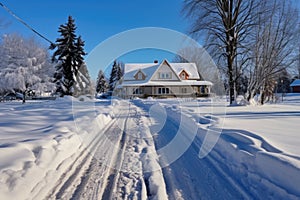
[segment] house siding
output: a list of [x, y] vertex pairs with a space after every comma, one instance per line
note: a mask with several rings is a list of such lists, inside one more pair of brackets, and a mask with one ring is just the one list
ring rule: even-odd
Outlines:
[[[157, 72], [152, 79], [154, 81], [158, 81], [165, 80], [170, 81], [170, 80], [174, 81], [179, 79], [178, 78], [176, 74], [172, 71], [168, 65], [164, 64], [157, 70]], [[170, 73], [171, 75], [171, 77], [166, 79], [162, 79], [160, 78], [160, 74], [164, 74], [162, 73]]]

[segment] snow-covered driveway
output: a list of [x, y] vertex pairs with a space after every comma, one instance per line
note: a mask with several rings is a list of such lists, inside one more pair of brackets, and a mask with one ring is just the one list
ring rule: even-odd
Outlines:
[[[163, 171], [164, 179], [166, 183], [167, 192], [169, 199], [238, 199], [247, 198], [247, 195], [227, 173], [219, 169], [219, 164], [217, 160], [211, 156], [201, 159], [199, 157], [199, 152], [201, 143], [200, 138], [192, 131], [199, 131], [199, 134], [206, 134], [206, 130], [198, 129], [198, 126], [192, 118], [187, 118], [183, 113], [173, 109], [170, 107], [165, 108], [160, 104], [148, 102], [146, 105], [141, 102], [137, 102], [135, 103], [147, 111], [151, 113], [152, 120], [158, 122], [151, 127], [150, 128], [155, 137], [155, 143], [159, 156], [161, 165], [164, 166]], [[176, 144], [174, 147], [170, 147], [168, 151], [161, 150], [171, 143], [176, 143], [176, 137], [179, 137], [180, 144]], [[178, 149], [182, 150], [177, 159], [172, 158]], [[164, 122], [161, 119], [163, 114], [166, 118]], [[160, 132], [155, 133], [158, 129]], [[158, 113], [160, 110], [163, 113]], [[154, 108], [157, 112], [155, 113]]]
[[[114, 106], [115, 114], [115, 118], [106, 129], [101, 132], [95, 150], [93, 154], [93, 158], [87, 171], [81, 178], [81, 184], [78, 185], [75, 191], [70, 198], [79, 199], [163, 199], [167, 199], [163, 177], [157, 161], [157, 156], [153, 140], [148, 127], [149, 123], [149, 119], [145, 117], [145, 113], [137, 107], [126, 101], [119, 101]], [[61, 197], [67, 197], [63, 195]]]

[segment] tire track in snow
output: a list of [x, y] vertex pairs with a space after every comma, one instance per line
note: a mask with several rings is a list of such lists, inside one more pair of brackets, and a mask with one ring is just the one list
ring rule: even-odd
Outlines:
[[[80, 180], [82, 175], [84, 174], [90, 163], [92, 159], [94, 153], [98, 146], [100, 141], [103, 140], [104, 135], [100, 133], [106, 130], [101, 130], [97, 135], [96, 133], [96, 138], [86, 145], [84, 143], [85, 148], [81, 150], [80, 154], [75, 158], [74, 162], [70, 165], [57, 182], [56, 186], [50, 191], [46, 198], [47, 199], [69, 199], [72, 195], [72, 191], [66, 191], [73, 187], [73, 193], [76, 189], [76, 185], [73, 185], [77, 182], [79, 184], [80, 184]], [[115, 123], [115, 119], [106, 126], [110, 127]]]
[[123, 199], [125, 200], [130, 199], [146, 199], [147, 197], [146, 190], [146, 186], [144, 182], [142, 168], [141, 156], [142, 148], [140, 147], [141, 143], [141, 134], [139, 130], [140, 126], [140, 116], [135, 106], [126, 123], [128, 128], [126, 128], [126, 133], [127, 137], [126, 144], [126, 148], [124, 153], [122, 165], [122, 169], [119, 173], [119, 178], [116, 186], [116, 190], [114, 194], [114, 198]]
[[122, 165], [123, 158], [124, 152], [126, 145], [126, 133], [125, 133], [128, 116], [125, 108], [125, 112], [120, 109], [119, 112], [119, 116], [117, 116], [115, 121], [110, 127], [105, 130], [106, 137], [105, 137], [100, 140], [101, 144], [98, 144], [95, 154], [94, 158], [91, 162], [89, 168], [86, 173], [81, 179], [81, 183], [76, 189], [71, 199], [111, 199], [114, 194], [119, 176], [118, 170]]
[[[94, 156], [90, 164], [89, 168], [86, 172], [81, 178], [81, 183], [76, 189], [71, 199], [99, 199], [102, 195], [103, 192], [102, 189], [106, 183], [107, 177], [111, 169], [109, 167], [112, 160], [114, 149], [111, 145], [111, 139], [118, 136], [120, 131], [116, 121], [107, 128], [105, 132], [114, 133], [110, 138], [104, 136], [97, 144], [97, 148], [95, 151]], [[102, 157], [100, 156], [105, 155]], [[96, 155], [101, 155], [99, 156]]]
[[76, 189], [71, 199], [100, 199], [104, 193], [104, 189], [107, 184], [107, 180], [111, 171], [110, 167], [114, 164], [116, 159], [115, 156], [118, 152], [115, 148], [120, 145], [120, 141], [122, 138], [122, 132], [120, 128], [120, 119], [124, 118], [122, 111], [115, 117], [114, 122], [109, 125], [104, 132], [102, 139], [101, 137], [97, 143], [97, 144], [93, 159], [90, 164], [89, 168], [86, 172], [81, 178], [81, 183]]
[[143, 200], [150, 199], [167, 199], [164, 180], [160, 168], [158, 167], [157, 156], [152, 136], [148, 127], [149, 123], [146, 122], [145, 113], [137, 107], [132, 105], [129, 110], [130, 110], [124, 122], [124, 127], [121, 139], [120, 140], [120, 147], [114, 162], [116, 164], [115, 168], [110, 171], [104, 192], [101, 199], [139, 199]]
[[124, 153], [126, 145], [126, 124], [128, 120], [128, 117], [126, 117], [122, 131], [121, 137], [118, 144], [120, 151], [116, 152], [116, 155], [113, 156], [114, 160], [113, 158], [112, 162], [115, 166], [115, 168], [112, 168], [109, 173], [105, 187], [102, 197], [102, 199], [112, 199], [112, 197], [116, 189], [116, 185], [119, 177], [119, 175], [121, 168], [124, 155]]
[[[152, 136], [147, 126], [141, 118], [146, 118], [140, 114], [137, 106], [132, 106], [128, 114], [120, 108], [120, 116], [116, 117], [105, 130], [105, 134], [98, 134], [96, 139], [91, 142], [90, 154], [81, 151], [80, 155], [73, 164], [60, 179], [55, 187], [51, 191], [47, 197], [49, 199], [142, 199], [166, 199], [167, 197], [162, 172], [158, 171], [143, 173], [144, 167], [149, 171], [149, 166], [158, 165], [157, 161], [157, 157], [149, 157], [148, 152], [156, 154], [156, 152]], [[145, 137], [145, 131], [148, 134]]]

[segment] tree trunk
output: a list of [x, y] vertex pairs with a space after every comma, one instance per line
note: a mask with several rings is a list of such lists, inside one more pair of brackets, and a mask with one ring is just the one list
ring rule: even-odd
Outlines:
[[[230, 105], [233, 104], [234, 100], [235, 102], [234, 93], [234, 82], [232, 70], [233, 69], [229, 70], [229, 92]], [[228, 64], [228, 68], [230, 69], [230, 67], [233, 67], [229, 65], [231, 64]]]
[[26, 91], [23, 91], [23, 99], [22, 103], [24, 104], [26, 102], [25, 97], [26, 99]]
[[262, 106], [264, 104], [265, 100], [265, 94], [264, 90], [261, 90], [260, 93], [260, 97], [259, 102]]

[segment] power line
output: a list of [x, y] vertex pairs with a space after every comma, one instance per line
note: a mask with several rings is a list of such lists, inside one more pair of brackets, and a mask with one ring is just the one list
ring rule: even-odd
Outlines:
[[48, 39], [44, 36], [29, 25], [19, 17], [12, 11], [2, 3], [0, 1], [0, 6], [1, 6], [11, 15], [20, 22], [24, 25], [29, 29], [39, 36], [45, 40], [50, 43], [51, 46], [55, 46], [55, 45], [52, 41]]

